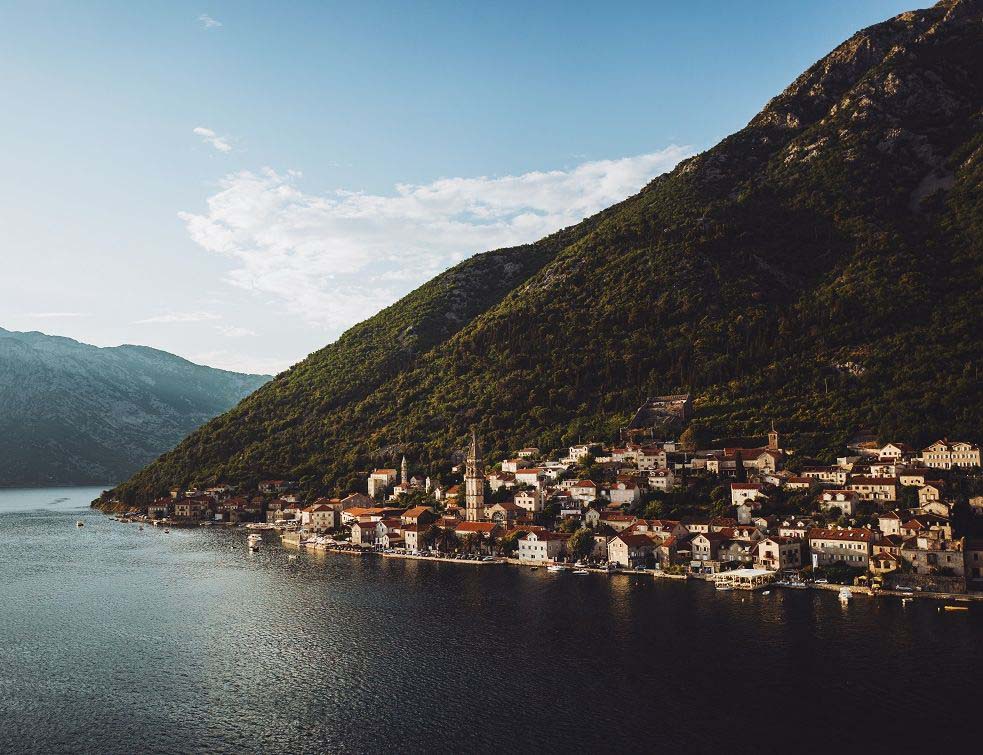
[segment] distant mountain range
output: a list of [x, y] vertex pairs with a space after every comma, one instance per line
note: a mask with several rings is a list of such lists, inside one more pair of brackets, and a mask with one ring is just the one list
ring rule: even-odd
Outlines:
[[66, 338], [34, 332], [12, 332], [0, 328], [0, 486], [19, 486], [111, 483], [124, 479], [174, 445], [201, 424], [236, 405], [244, 397], [269, 380], [268, 376], [246, 375], [200, 366], [166, 352], [142, 346], [126, 345], [103, 349]]
[[115, 491], [126, 502], [145, 500], [181, 483], [250, 482], [267, 477], [300, 479], [308, 490], [347, 492], [357, 472], [406, 453], [418, 465], [436, 464], [464, 446], [469, 425], [477, 426], [492, 457], [525, 445], [557, 448], [578, 438], [615, 439], [647, 395], [690, 392], [695, 400], [692, 424], [713, 438], [762, 433], [775, 421], [792, 448], [826, 458], [858, 431], [921, 444], [943, 434], [974, 440], [983, 426], [979, 308], [983, 267], [983, 82], [980, 0], [949, 0], [861, 30], [803, 73], [740, 131], [653, 181], [636, 196], [537, 243], [476, 256], [442, 274], [265, 385], [233, 410], [208, 423]]

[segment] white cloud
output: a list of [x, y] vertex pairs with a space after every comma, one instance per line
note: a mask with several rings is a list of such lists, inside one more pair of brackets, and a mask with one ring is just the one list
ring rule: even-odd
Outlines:
[[228, 153], [232, 151], [232, 146], [229, 142], [227, 137], [218, 136], [216, 132], [208, 128], [199, 126], [193, 129], [193, 133], [201, 137], [203, 142], [211, 146], [218, 151], [224, 153]]
[[207, 14], [203, 13], [198, 18], [199, 21], [205, 29], [218, 28], [224, 25], [220, 22]]
[[51, 312], [44, 312], [30, 313], [26, 316], [31, 318], [48, 319], [57, 319], [80, 318], [90, 316], [89, 313], [66, 311], [53, 311]]
[[692, 152], [686, 147], [671, 146], [665, 150], [621, 159], [586, 162], [570, 170], [532, 172], [515, 176], [441, 179], [425, 185], [397, 185], [392, 195], [377, 195], [340, 190], [326, 196], [305, 193], [297, 187], [299, 172], [278, 173], [270, 169], [233, 173], [222, 179], [219, 191], [207, 199], [206, 213], [179, 213], [195, 243], [236, 262], [227, 278], [233, 285], [281, 299], [289, 311], [336, 332], [375, 313], [442, 270], [474, 253], [533, 241], [624, 199]]
[[159, 324], [182, 323], [192, 323], [217, 320], [222, 319], [220, 315], [213, 313], [201, 311], [193, 312], [170, 312], [134, 321], [134, 324]]
[[216, 325], [215, 329], [224, 336], [230, 338], [239, 338], [253, 336], [257, 335], [255, 331], [244, 327], [225, 325]]

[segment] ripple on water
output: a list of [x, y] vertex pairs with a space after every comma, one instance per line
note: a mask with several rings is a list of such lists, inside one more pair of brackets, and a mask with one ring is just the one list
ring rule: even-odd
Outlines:
[[863, 701], [863, 722], [916, 720], [934, 694], [931, 679], [945, 679], [947, 705], [932, 707], [936, 731], [971, 714], [976, 670], [982, 667], [980, 609], [958, 617], [940, 615], [931, 605], [857, 599], [844, 611], [832, 594], [776, 591], [770, 596], [717, 593], [701, 584], [659, 583], [637, 576], [575, 577], [539, 571], [302, 553], [292, 562], [272, 541], [255, 555], [242, 548], [244, 532], [215, 528], [163, 531], [119, 524], [84, 508], [98, 491], [0, 491], [0, 741], [25, 751], [174, 752], [463, 752], [507, 750], [532, 735], [538, 752], [638, 749], [639, 743], [659, 742], [660, 748], [717, 749], [749, 720], [775, 734], [800, 737], [821, 710], [823, 721], [838, 720], [842, 736], [875, 736], [882, 747], [916, 744], [919, 732], [899, 728], [855, 729], [857, 701]]

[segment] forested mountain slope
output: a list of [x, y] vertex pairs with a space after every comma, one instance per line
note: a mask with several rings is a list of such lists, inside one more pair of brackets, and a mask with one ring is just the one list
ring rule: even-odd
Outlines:
[[144, 500], [179, 482], [249, 482], [272, 476], [303, 479], [310, 490], [346, 490], [355, 474], [399, 450], [425, 465], [462, 447], [468, 426], [478, 426], [492, 455], [522, 445], [557, 446], [582, 436], [602, 439], [618, 432], [647, 394], [689, 391], [696, 397], [696, 421], [718, 436], [760, 432], [773, 421], [803, 450], [821, 454], [861, 428], [919, 443], [943, 433], [976, 437], [981, 425], [979, 303], [983, 241], [981, 103], [983, 99], [980, 1], [956, 0], [896, 17], [855, 34], [798, 78], [741, 131], [650, 183], [637, 195], [585, 222], [528, 247], [479, 255], [433, 280], [265, 386], [232, 411], [210, 422], [116, 491], [127, 501]]

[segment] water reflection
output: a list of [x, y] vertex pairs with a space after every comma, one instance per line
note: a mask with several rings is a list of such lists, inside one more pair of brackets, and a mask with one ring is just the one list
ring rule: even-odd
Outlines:
[[[244, 549], [244, 532], [215, 528], [163, 531], [121, 525], [84, 508], [97, 491], [2, 491], [0, 503], [0, 742], [22, 742], [35, 751], [194, 752], [492, 751], [515, 747], [519, 733], [539, 732], [538, 752], [637, 749], [640, 742], [697, 751], [718, 748], [748, 723], [746, 702], [766, 713], [769, 733], [800, 740], [821, 719], [838, 721], [839, 741], [872, 735], [866, 722], [916, 720], [937, 690], [931, 680], [945, 680], [947, 706], [932, 708], [936, 730], [970, 718], [975, 670], [983, 666], [981, 611], [943, 617], [930, 605], [857, 598], [843, 611], [833, 593], [774, 591], [769, 596], [717, 592], [707, 585], [652, 580], [647, 577], [557, 574], [498, 566], [484, 567], [291, 551], [294, 561], [270, 539], [257, 554]], [[913, 748], [921, 734], [902, 727], [877, 727], [878, 746]]]

